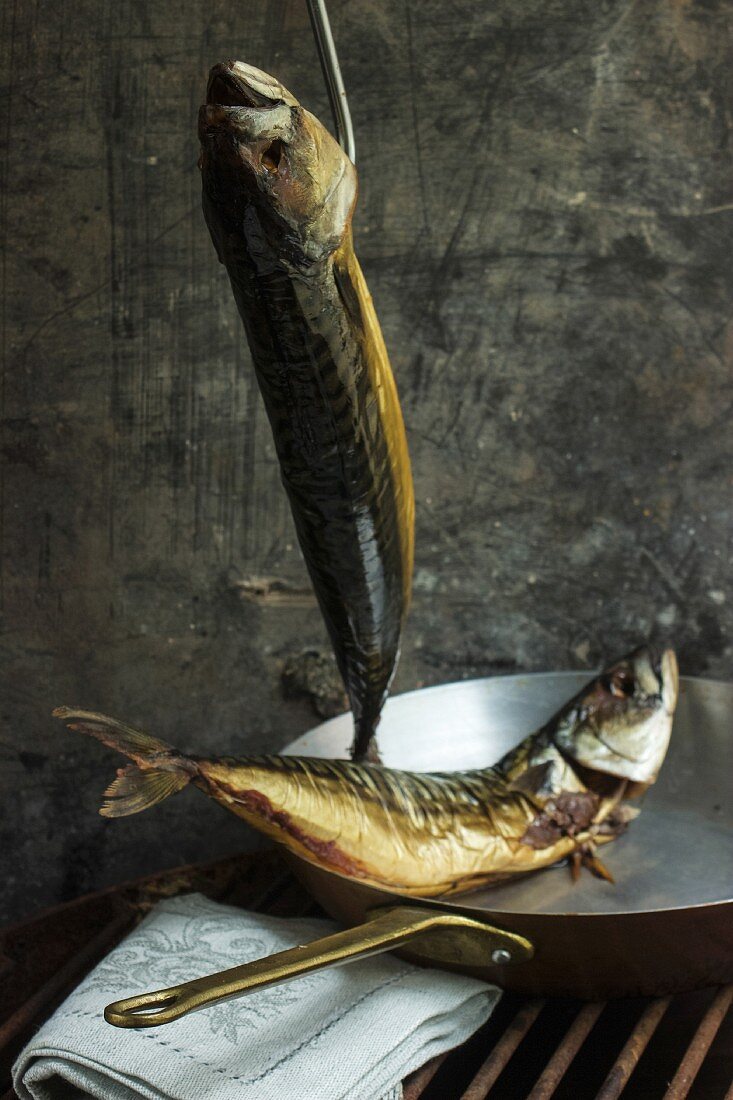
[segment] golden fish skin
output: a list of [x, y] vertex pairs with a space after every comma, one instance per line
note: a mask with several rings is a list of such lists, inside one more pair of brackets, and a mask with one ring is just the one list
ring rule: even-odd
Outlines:
[[353, 759], [374, 758], [373, 736], [398, 658], [401, 634], [410, 598], [413, 557], [414, 497], [404, 424], [394, 379], [372, 300], [353, 250], [351, 223], [357, 192], [356, 169], [324, 127], [274, 78], [240, 62], [227, 62], [212, 69], [199, 121], [204, 214], [220, 260], [226, 266], [252, 354], [300, 544], [348, 694], [354, 719]]
[[[63, 708], [56, 713], [71, 725], [128, 755], [135, 764], [122, 770], [106, 793], [108, 799], [100, 812], [107, 816], [124, 816], [154, 804], [190, 781], [261, 832], [308, 861], [351, 878], [400, 893], [428, 896], [456, 893], [547, 866], [589, 845], [610, 841], [635, 814], [623, 801], [641, 785], [653, 782], [667, 746], [677, 694], [676, 662], [670, 650], [658, 662], [643, 648], [612, 666], [565, 706], [553, 719], [491, 768], [465, 772], [420, 774], [342, 761], [272, 756], [245, 760], [185, 757], [160, 741], [103, 715]], [[610, 743], [615, 750], [612, 772], [596, 770], [584, 762], [582, 774], [574, 768], [573, 751], [589, 758], [592, 736], [600, 736], [598, 752], [606, 766]]]

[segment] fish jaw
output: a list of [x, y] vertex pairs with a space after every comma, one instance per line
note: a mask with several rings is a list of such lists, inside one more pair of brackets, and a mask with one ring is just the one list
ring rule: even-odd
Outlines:
[[559, 715], [551, 732], [552, 740], [570, 760], [593, 771], [646, 785], [655, 782], [667, 752], [678, 694], [678, 671], [676, 657], [671, 649], [666, 650], [657, 661], [649, 647], [640, 647], [604, 672]]
[[261, 253], [297, 267], [306, 267], [331, 255], [341, 245], [350, 225], [357, 194], [356, 170], [346, 154], [322, 124], [275, 78], [241, 62], [227, 61], [212, 68], [207, 88], [207, 101], [199, 110], [200, 165], [204, 182], [204, 209], [221, 261], [226, 263], [228, 238], [246, 234], [250, 258]]
[[235, 60], [229, 60], [216, 65], [210, 70], [207, 87], [207, 104], [226, 104], [234, 106], [265, 107], [280, 103], [293, 107], [299, 106], [299, 102], [293, 94], [271, 75], [251, 65]]

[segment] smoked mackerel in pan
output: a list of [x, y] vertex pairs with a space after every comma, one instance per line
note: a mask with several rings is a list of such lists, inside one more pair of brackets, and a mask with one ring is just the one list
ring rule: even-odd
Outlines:
[[134, 762], [118, 772], [100, 812], [110, 818], [143, 811], [191, 782], [215, 800], [307, 862], [364, 883], [401, 894], [431, 896], [457, 893], [551, 865], [569, 856], [576, 872], [584, 862], [594, 873], [609, 877], [595, 853], [596, 846], [614, 839], [639, 810], [627, 803], [655, 781], [667, 750], [678, 688], [675, 654], [669, 649], [658, 659], [645, 646], [611, 666], [568, 703], [549, 722], [490, 768], [463, 772], [423, 774], [334, 760], [271, 756], [246, 759], [206, 759], [185, 755], [143, 732], [96, 713], [61, 708], [54, 713], [76, 729], [127, 755]]
[[350, 700], [355, 728], [353, 759], [376, 758], [372, 740], [398, 656], [402, 628], [410, 596], [413, 555], [414, 497], [404, 426], [395, 384], [374, 306], [353, 250], [351, 223], [357, 192], [356, 168], [328, 132], [275, 78], [240, 62], [227, 62], [212, 69], [199, 121], [204, 214], [221, 263], [225, 264], [253, 357], [301, 547]]

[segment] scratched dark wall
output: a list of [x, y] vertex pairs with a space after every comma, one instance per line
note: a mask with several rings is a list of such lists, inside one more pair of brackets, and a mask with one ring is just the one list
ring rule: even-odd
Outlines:
[[[408, 425], [418, 501], [415, 598], [396, 689], [501, 671], [589, 666], [651, 634], [674, 639], [685, 673], [731, 675], [731, 360], [730, 293], [732, 232], [730, 5], [714, 1], [446, 0], [357, 0], [331, 8], [354, 117], [362, 193], [356, 221], [358, 250], [386, 333]], [[18, 914], [139, 873], [236, 849], [245, 841], [239, 824], [190, 790], [139, 818], [105, 823], [94, 812], [118, 759], [49, 720], [51, 706], [64, 702], [106, 709], [197, 750], [275, 749], [318, 720], [305, 700], [284, 698], [280, 672], [293, 653], [326, 645], [279, 481], [273, 448], [225, 274], [218, 266], [200, 213], [195, 118], [210, 63], [234, 55], [274, 72], [326, 121], [328, 112], [303, 0], [15, 3], [4, 5], [2, 516], [2, 915]]]

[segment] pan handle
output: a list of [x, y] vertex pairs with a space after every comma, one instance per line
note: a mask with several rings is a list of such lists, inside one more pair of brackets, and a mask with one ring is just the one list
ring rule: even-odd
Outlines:
[[499, 967], [528, 959], [533, 955], [532, 945], [523, 937], [458, 913], [410, 906], [399, 906], [375, 910], [372, 917], [360, 925], [279, 953], [175, 986], [126, 998], [109, 1004], [104, 1011], [105, 1021], [116, 1026], [128, 1028], [150, 1027], [170, 1022], [198, 1009], [275, 985], [330, 966], [340, 965], [401, 947], [418, 936], [422, 939], [410, 950], [414, 958], [427, 964], [444, 962], [458, 966]]

